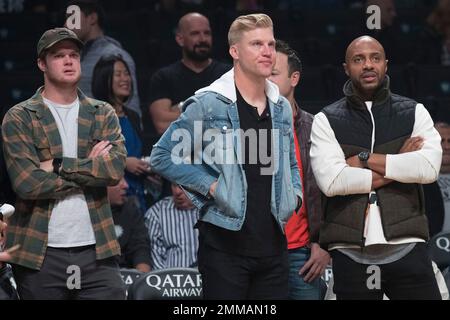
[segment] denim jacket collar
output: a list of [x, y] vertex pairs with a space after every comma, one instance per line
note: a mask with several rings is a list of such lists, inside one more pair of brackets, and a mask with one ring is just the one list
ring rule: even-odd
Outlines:
[[[206, 92], [214, 92], [219, 94], [223, 96], [235, 103], [237, 100], [234, 77], [234, 68], [233, 68], [218, 79], [208, 86], [200, 89], [195, 92], [195, 94]], [[280, 96], [278, 87], [272, 82], [266, 79], [265, 91], [267, 96], [272, 103], [277, 104]]]

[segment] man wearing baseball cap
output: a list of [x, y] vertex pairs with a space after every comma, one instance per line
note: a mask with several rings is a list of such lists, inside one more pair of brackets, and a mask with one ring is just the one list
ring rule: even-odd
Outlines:
[[109, 104], [86, 97], [77, 87], [80, 79], [80, 54], [83, 44], [72, 30], [64, 28], [57, 28], [46, 31], [37, 44], [37, 64], [44, 76], [44, 86], [38, 89], [33, 97], [11, 108], [5, 116], [2, 127], [5, 160], [13, 189], [17, 193], [16, 212], [8, 221], [6, 248], [20, 245], [20, 249], [11, 254], [11, 263], [21, 299], [125, 299], [125, 294], [116, 259], [120, 252], [107, 195], [107, 186], [117, 184], [124, 174], [126, 151], [118, 120], [113, 109]]

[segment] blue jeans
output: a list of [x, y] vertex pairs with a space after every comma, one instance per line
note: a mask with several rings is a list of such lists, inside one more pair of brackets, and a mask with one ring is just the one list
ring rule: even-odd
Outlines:
[[311, 253], [309, 248], [307, 246], [288, 250], [289, 266], [289, 299], [294, 300], [320, 300], [320, 283], [318, 278], [313, 281], [309, 283], [305, 282], [302, 277], [299, 273], [299, 271], [309, 259]]

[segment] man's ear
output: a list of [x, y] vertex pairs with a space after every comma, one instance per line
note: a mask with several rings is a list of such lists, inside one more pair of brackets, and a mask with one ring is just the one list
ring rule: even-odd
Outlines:
[[37, 61], [38, 68], [43, 72], [45, 72], [47, 68], [46, 69], [46, 65], [45, 58], [38, 58]]
[[386, 59], [386, 63], [385, 74], [387, 72], [388, 68], [388, 62], [390, 61]]
[[233, 59], [234, 60], [238, 60], [239, 56], [238, 49], [236, 46], [237, 45], [231, 45], [229, 49], [229, 53]]
[[349, 75], [349, 73], [347, 64], [345, 62], [342, 64], [345, 72], [348, 77]]
[[183, 47], [184, 45], [184, 39], [181, 33], [179, 32], [177, 32], [175, 36], [175, 39], [177, 43], [180, 47]]
[[301, 76], [300, 72], [298, 71], [296, 71], [292, 73], [290, 77], [291, 82], [291, 86], [295, 88], [298, 84], [300, 80]]

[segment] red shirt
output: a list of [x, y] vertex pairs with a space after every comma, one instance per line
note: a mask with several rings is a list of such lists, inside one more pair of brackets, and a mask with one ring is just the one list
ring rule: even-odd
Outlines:
[[[285, 228], [286, 235], [288, 244], [288, 249], [293, 249], [305, 246], [309, 243], [309, 234], [308, 230], [307, 209], [306, 198], [303, 194], [302, 205], [298, 213], [298, 214], [294, 212], [293, 216], [289, 220]], [[298, 164], [302, 186], [304, 186], [304, 179], [302, 163], [300, 153], [300, 148], [297, 136], [294, 130], [294, 140], [296, 156]]]

